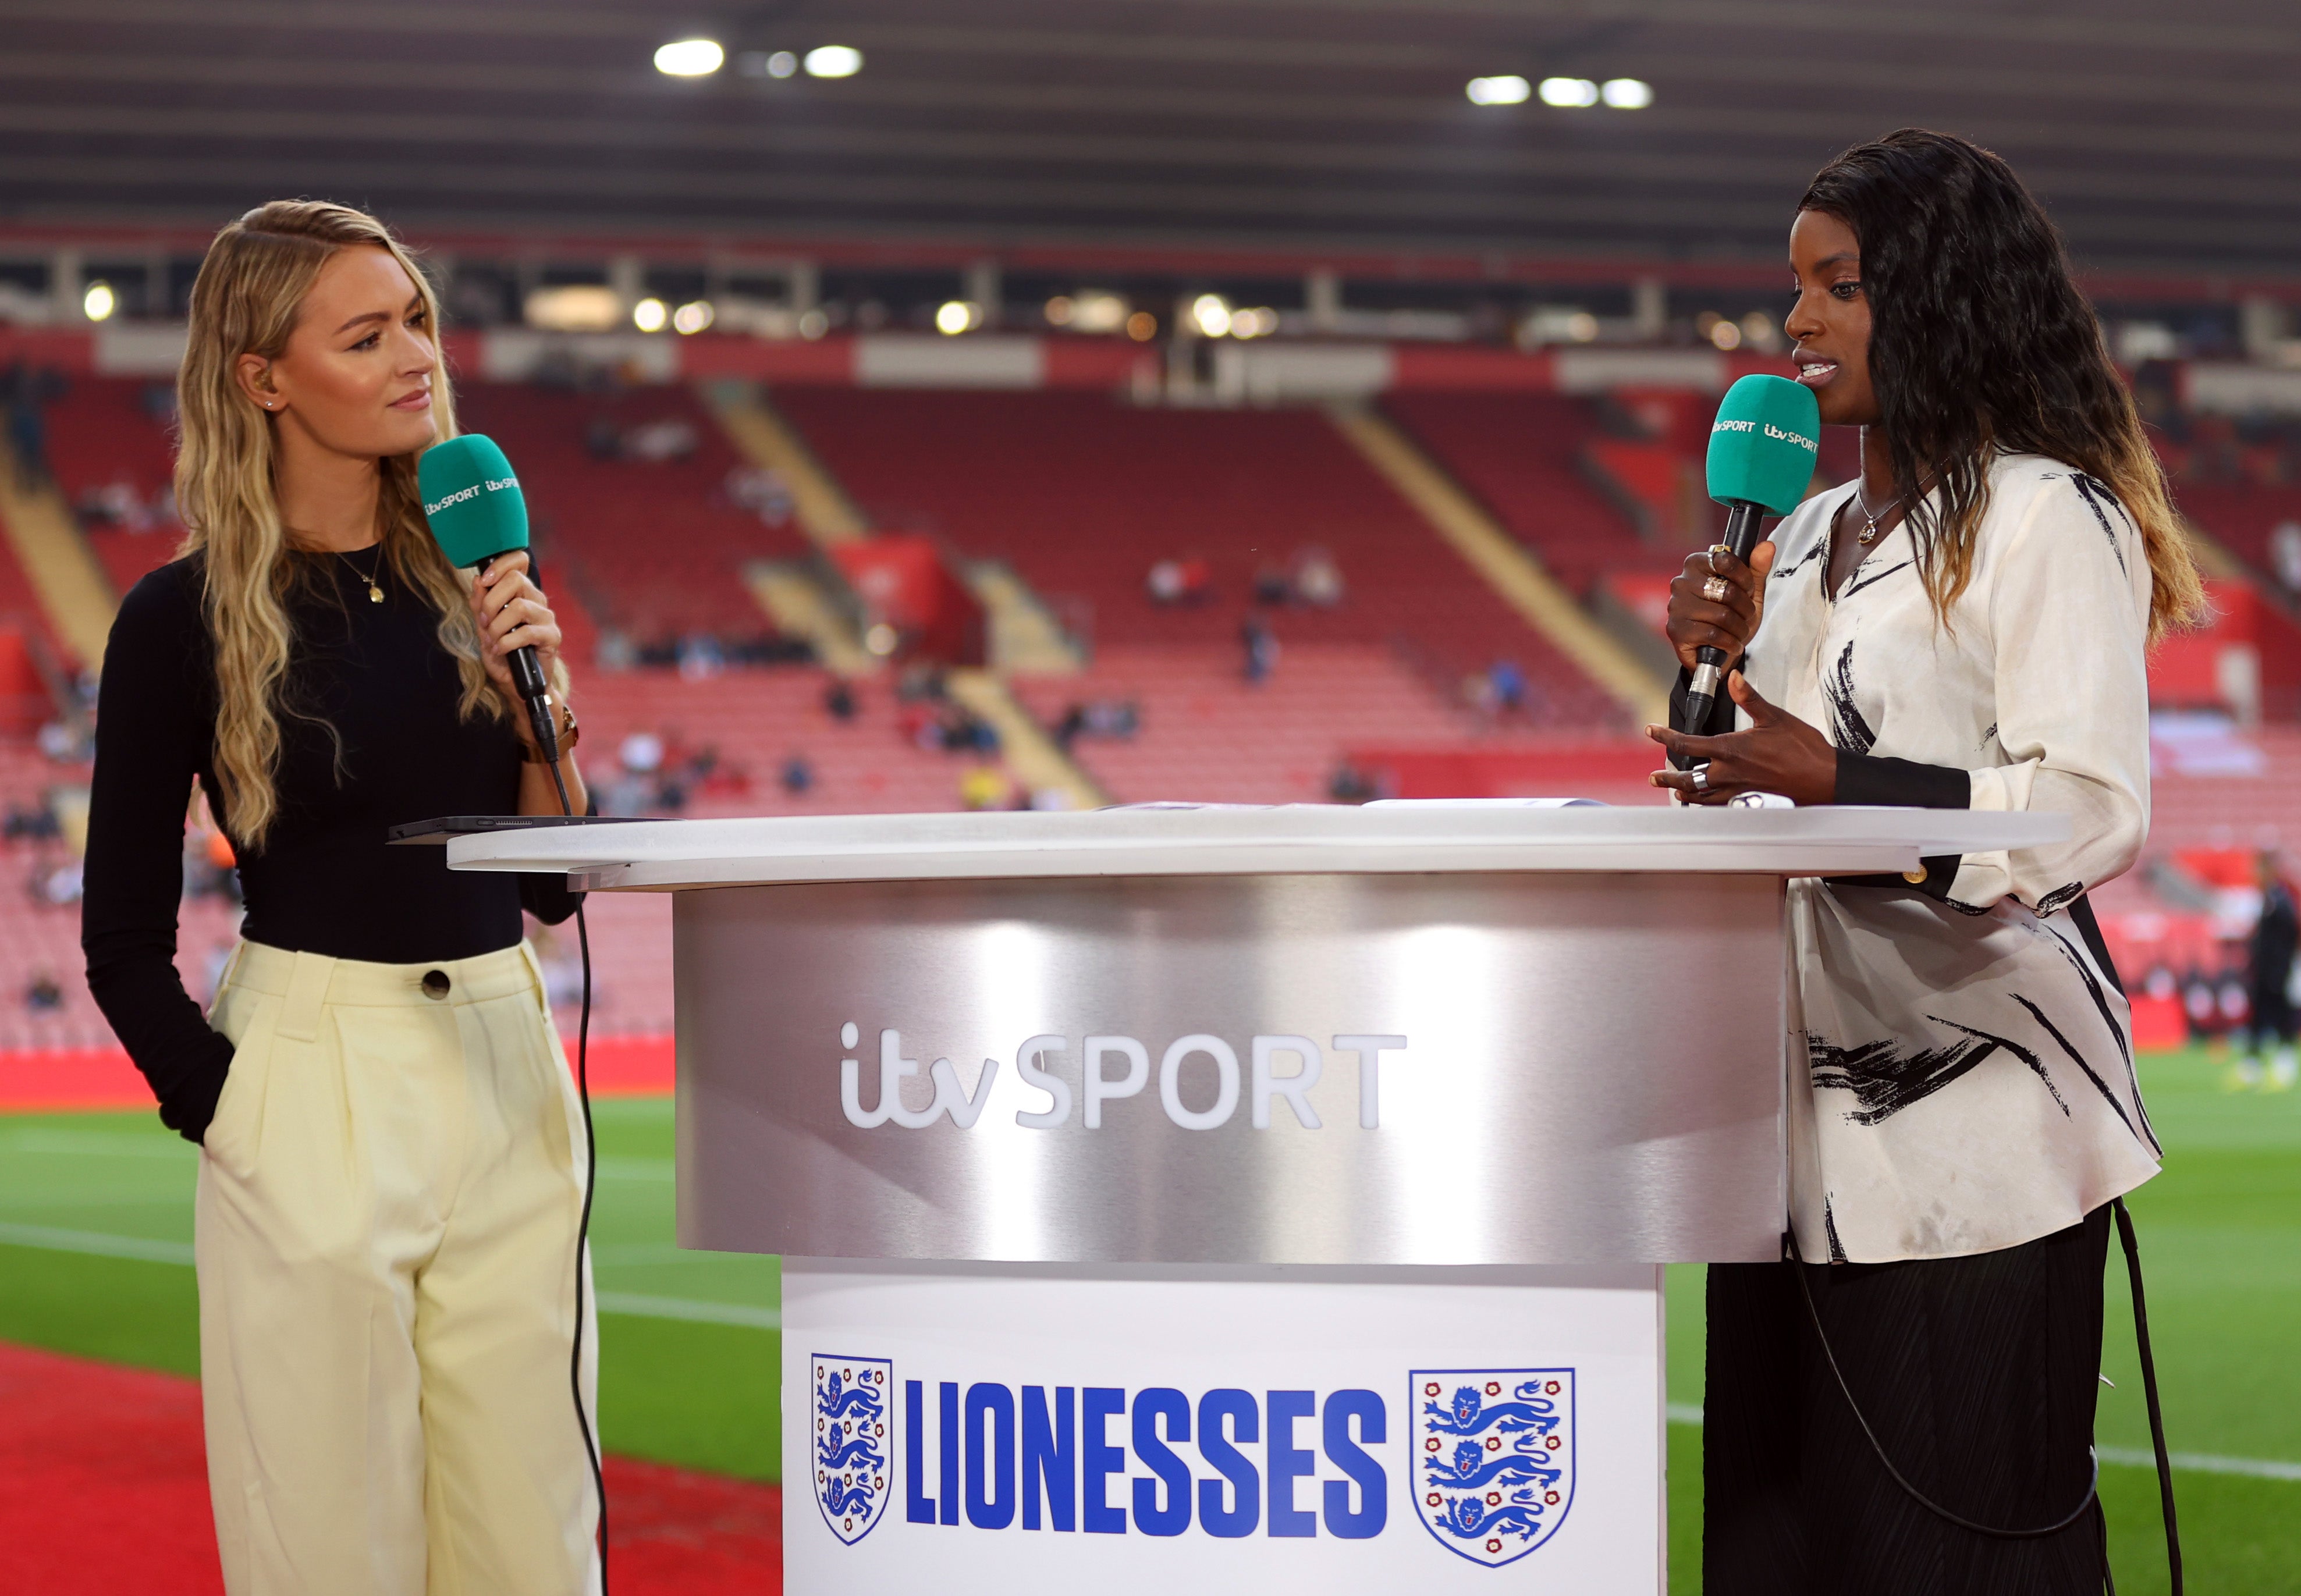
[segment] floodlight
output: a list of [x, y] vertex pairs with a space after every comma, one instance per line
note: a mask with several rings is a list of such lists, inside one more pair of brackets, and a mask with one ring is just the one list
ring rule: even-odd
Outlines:
[[1652, 85], [1639, 79], [1626, 77], [1607, 80], [1600, 90], [1603, 102], [1609, 107], [1619, 109], [1643, 109], [1651, 105], [1654, 97]]
[[1197, 297], [1191, 306], [1191, 316], [1201, 333], [1207, 338], [1221, 338], [1230, 330], [1232, 318], [1229, 305], [1220, 296], [1206, 293]]
[[724, 52], [719, 42], [707, 38], [692, 38], [665, 44], [654, 54], [654, 63], [657, 71], [665, 75], [686, 77], [708, 76], [719, 71], [724, 61]]
[[1473, 78], [1466, 86], [1466, 96], [1474, 104], [1482, 105], [1522, 104], [1529, 97], [1531, 88], [1527, 79], [1518, 74]]
[[640, 330], [651, 333], [662, 330], [669, 321], [669, 309], [660, 298], [648, 297], [640, 300], [633, 306], [632, 316], [633, 325]]
[[96, 280], [88, 285], [83, 297], [83, 309], [87, 319], [92, 322], [100, 322], [109, 319], [117, 308], [117, 297], [110, 284], [102, 280]]
[[854, 75], [861, 70], [865, 61], [860, 51], [850, 46], [833, 45], [811, 49], [805, 56], [804, 64], [808, 75], [819, 78], [843, 78]]
[[1592, 106], [1599, 103], [1601, 90], [1595, 82], [1586, 79], [1554, 77], [1543, 79], [1539, 87], [1539, 95], [1544, 104], [1556, 107], [1577, 108]]
[[955, 336], [965, 333], [981, 323], [982, 316], [979, 307], [967, 301], [953, 300], [940, 305], [935, 313], [934, 323], [938, 330], [947, 336]]
[[671, 324], [675, 330], [683, 335], [692, 335], [709, 328], [715, 318], [715, 307], [707, 300], [699, 300], [680, 305], [671, 315]]

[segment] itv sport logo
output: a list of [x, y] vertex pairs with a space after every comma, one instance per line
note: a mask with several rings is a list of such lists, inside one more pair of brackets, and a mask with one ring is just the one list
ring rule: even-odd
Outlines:
[[920, 1526], [1173, 1537], [1373, 1540], [1391, 1528], [1393, 1479], [1407, 1491], [1427, 1533], [1447, 1550], [1481, 1567], [1500, 1567], [1525, 1558], [1555, 1537], [1572, 1507], [1575, 1484], [1575, 1370], [1569, 1367], [1410, 1371], [1405, 1412], [1395, 1415], [1375, 1390], [1143, 1389], [899, 1379], [890, 1359], [812, 1356], [814, 1491], [826, 1525], [842, 1544], [856, 1545], [879, 1524], [900, 1491], [905, 1522]]

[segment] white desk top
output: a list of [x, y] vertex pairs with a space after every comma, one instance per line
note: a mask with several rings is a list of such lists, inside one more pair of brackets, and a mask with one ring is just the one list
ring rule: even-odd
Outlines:
[[929, 879], [1528, 871], [1733, 873], [1791, 876], [1912, 870], [1921, 856], [2023, 848], [2067, 839], [2066, 815], [1834, 806], [1803, 809], [1538, 806], [1442, 801], [1367, 806], [1145, 806], [1084, 812], [881, 815], [617, 823], [460, 836], [448, 843], [450, 868], [559, 873], [581, 889], [660, 890], [717, 885]]

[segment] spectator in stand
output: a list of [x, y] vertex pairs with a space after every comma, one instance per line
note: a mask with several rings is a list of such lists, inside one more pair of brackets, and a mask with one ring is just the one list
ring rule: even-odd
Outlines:
[[2202, 1044], [2210, 1041], [2220, 1031], [2220, 1015], [2214, 983], [2200, 967], [2193, 965], [2181, 980], [2180, 991], [2183, 1012], [2192, 1043]]
[[793, 510], [793, 499], [789, 487], [779, 472], [759, 466], [738, 466], [730, 470], [724, 485], [728, 498], [740, 507], [749, 510], [767, 525], [779, 527], [788, 523]]
[[624, 432], [620, 440], [620, 451], [624, 458], [648, 463], [664, 463], [683, 459], [694, 454], [701, 442], [695, 426], [683, 418], [671, 417], [636, 425]]
[[826, 712], [833, 720], [842, 723], [853, 722], [858, 713], [858, 706], [851, 686], [844, 678], [833, 677], [826, 686], [824, 696], [824, 706]]
[[1013, 807], [1015, 793], [1014, 785], [1003, 770], [994, 765], [982, 764], [970, 767], [960, 778], [959, 796], [964, 807], [970, 811], [983, 811]]
[[60, 836], [60, 820], [49, 798], [45, 795], [37, 806], [11, 806], [0, 831], [7, 840], [51, 840]]
[[1304, 549], [1296, 556], [1292, 585], [1294, 597], [1301, 604], [1314, 608], [1332, 608], [1340, 606], [1345, 595], [1345, 584], [1338, 564], [1326, 549], [1315, 547]]
[[692, 681], [710, 679], [723, 673], [725, 667], [725, 655], [716, 637], [709, 633], [697, 632], [682, 636], [678, 649], [678, 671], [682, 679]]
[[1212, 575], [1210, 564], [1201, 556], [1184, 558], [1166, 558], [1154, 563], [1146, 578], [1146, 589], [1153, 603], [1170, 607], [1200, 604], [1212, 594]]
[[1285, 606], [1293, 597], [1292, 585], [1287, 571], [1275, 563], [1266, 561], [1257, 570], [1253, 578], [1251, 590], [1254, 602], [1264, 606], [1275, 607]]
[[36, 1015], [59, 1012], [63, 1005], [63, 991], [53, 974], [43, 973], [35, 976], [25, 991], [26, 1007]]
[[1081, 734], [1121, 740], [1134, 738], [1140, 726], [1140, 706], [1133, 700], [1100, 700], [1070, 704], [1054, 731], [1055, 740], [1067, 752]]
[[2301, 522], [2288, 520], [2279, 523], [2271, 533], [2269, 546], [2272, 571], [2278, 581], [2289, 595], [2301, 596]]
[[2236, 1084], [2244, 1089], [2290, 1090], [2297, 1082], [2296, 1014], [2290, 990], [2297, 946], [2301, 944], [2301, 920], [2291, 889], [2280, 872], [2277, 854], [2264, 848], [2258, 856], [2257, 868], [2262, 894], [2261, 909], [2249, 942], [2247, 1039], [2236, 1062]]
[[601, 630], [595, 648], [595, 664], [602, 670], [618, 673], [630, 671], [640, 664], [640, 650], [628, 631], [619, 627], [609, 626]]
[[1506, 658], [1495, 661], [1487, 673], [1492, 686], [1496, 706], [1502, 713], [1517, 714], [1526, 707], [1528, 686], [1524, 672], [1516, 661]]
[[619, 748], [618, 756], [623, 768], [628, 773], [650, 777], [663, 766], [665, 752], [664, 740], [657, 733], [644, 731], [635, 731], [625, 737]]
[[29, 493], [46, 488], [52, 480], [46, 448], [46, 439], [45, 406], [63, 393], [65, 384], [60, 374], [48, 369], [32, 370], [20, 361], [12, 364], [0, 380], [6, 407], [8, 440], [15, 455], [15, 475], [20, 490]]
[[1348, 804], [1364, 804], [1380, 796], [1378, 785], [1375, 779], [1345, 758], [1336, 767], [1328, 781], [1328, 797], [1335, 802]]
[[816, 779], [812, 765], [803, 754], [793, 752], [783, 761], [779, 773], [779, 782], [785, 793], [794, 798], [806, 796], [812, 790]]
[[1242, 625], [1241, 637], [1244, 657], [1244, 677], [1250, 684], [1259, 685], [1274, 673], [1280, 655], [1280, 646], [1275, 633], [1259, 617], [1250, 614]]

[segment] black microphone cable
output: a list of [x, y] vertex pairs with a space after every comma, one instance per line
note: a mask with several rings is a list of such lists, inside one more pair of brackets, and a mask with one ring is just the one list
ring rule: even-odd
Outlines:
[[[576, 1312], [570, 1368], [571, 1391], [593, 1483], [598, 1512], [597, 1541], [599, 1556], [600, 1596], [608, 1593], [609, 1535], [607, 1502], [600, 1450], [584, 1401], [581, 1375], [586, 1292], [586, 1256], [598, 1164], [591, 1105], [588, 1090], [588, 1030], [592, 1001], [592, 975], [584, 904], [579, 897], [575, 909], [582, 975], [576, 1076], [585, 1140], [586, 1171], [575, 1251]], [[548, 755], [548, 763], [564, 816], [573, 818], [572, 805], [563, 773], [556, 736], [547, 710], [543, 723], [536, 729], [549, 738], [540, 745]]]
[[[1853, 1396], [1823, 1329], [1793, 1226], [1785, 1232], [1785, 1246], [1812, 1324], [1835, 1382], [1878, 1459], [1892, 1480], [1907, 1496], [1937, 1517], [1969, 1532], [1997, 1539], [2041, 1539], [2064, 1531], [2096, 1504], [2100, 1466], [2097, 1450], [2089, 1448], [2091, 1475], [2085, 1496], [2069, 1514], [2051, 1525], [2035, 1528], [2004, 1528], [1979, 1524], [1950, 1511], [1921, 1492], [1895, 1466]], [[2184, 1585], [2171, 1471], [2144, 1298], [2138, 1246], [2130, 1216], [2121, 1196], [2112, 1202], [2129, 1268], [2139, 1357], [2159, 1480], [2169, 1559], [2171, 1596], [2183, 1596]], [[2115, 1590], [2107, 1562], [2105, 1515], [2102, 1517], [2103, 1573], [2112, 1593]]]

